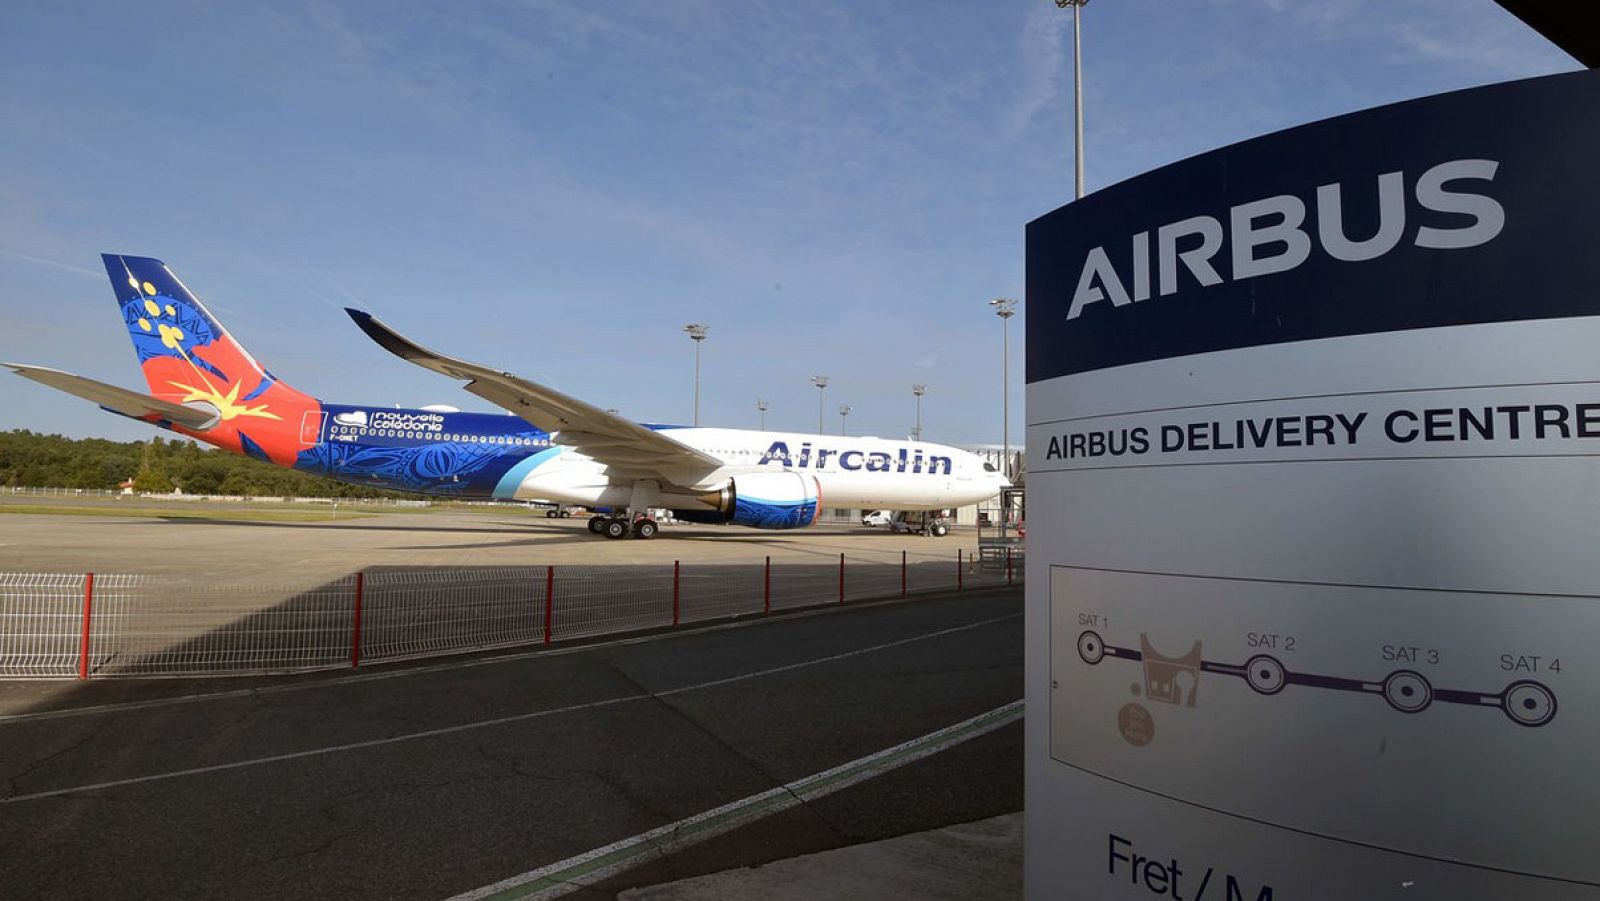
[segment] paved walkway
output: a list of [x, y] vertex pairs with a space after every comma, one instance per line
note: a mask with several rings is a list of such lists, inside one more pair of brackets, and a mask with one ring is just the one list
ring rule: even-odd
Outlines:
[[756, 897], [768, 901], [811, 901], [830, 898], [912, 898], [930, 901], [978, 901], [1021, 898], [1023, 885], [1023, 814], [1019, 813], [779, 861], [759, 867], [745, 868], [626, 891], [618, 895], [619, 901], [742, 901]]

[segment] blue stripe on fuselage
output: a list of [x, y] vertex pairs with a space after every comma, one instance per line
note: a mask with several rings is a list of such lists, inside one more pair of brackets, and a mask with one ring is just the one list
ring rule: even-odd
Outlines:
[[506, 500], [513, 499], [517, 490], [528, 474], [541, 465], [562, 453], [563, 447], [556, 446], [547, 448], [516, 463], [500, 478], [493, 491], [493, 496], [497, 499]]

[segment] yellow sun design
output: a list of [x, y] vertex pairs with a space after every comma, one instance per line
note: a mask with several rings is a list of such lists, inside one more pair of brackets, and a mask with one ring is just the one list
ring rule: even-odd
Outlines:
[[221, 420], [230, 420], [237, 417], [252, 417], [281, 420], [279, 416], [270, 412], [265, 404], [256, 407], [240, 404], [237, 400], [241, 385], [235, 384], [224, 394], [209, 385], [205, 389], [174, 381], [169, 381], [169, 384], [189, 393], [178, 403], [188, 403], [194, 401], [203, 401], [215, 407], [219, 412]]
[[[268, 404], [253, 406], [238, 402], [240, 384], [234, 384], [224, 392], [216, 387], [189, 355], [182, 343], [188, 337], [181, 327], [159, 321], [164, 313], [166, 318], [176, 318], [176, 308], [170, 304], [163, 306], [148, 298], [144, 298], [143, 307], [151, 318], [139, 317], [136, 321], [138, 327], [145, 332], [158, 331], [163, 346], [175, 352], [193, 371], [193, 376], [203, 387], [176, 381], [168, 381], [170, 385], [187, 393], [178, 403], [202, 401], [216, 408], [222, 421], [243, 417], [253, 417], [281, 421], [281, 417], [271, 412]], [[147, 282], [142, 287], [150, 294], [155, 295], [154, 286]]]

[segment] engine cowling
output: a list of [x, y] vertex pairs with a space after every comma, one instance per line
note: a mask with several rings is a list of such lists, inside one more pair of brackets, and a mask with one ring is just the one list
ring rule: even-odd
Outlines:
[[712, 509], [674, 511], [675, 516], [686, 521], [701, 522], [728, 522], [749, 527], [776, 530], [804, 528], [815, 523], [820, 513], [820, 493], [815, 477], [790, 471], [741, 475], [723, 488], [699, 497]]

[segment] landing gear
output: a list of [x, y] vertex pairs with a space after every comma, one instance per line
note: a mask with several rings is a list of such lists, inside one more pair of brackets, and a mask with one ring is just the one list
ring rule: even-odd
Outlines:
[[628, 505], [610, 506], [608, 515], [597, 515], [588, 520], [588, 526], [591, 532], [604, 535], [611, 539], [620, 539], [629, 535], [646, 540], [654, 538], [659, 531], [659, 524], [647, 514], [655, 507], [660, 494], [660, 485], [652, 480], [639, 480], [634, 484]]
[[655, 537], [659, 530], [658, 524], [648, 515], [660, 495], [660, 484], [654, 480], [640, 479], [633, 484], [626, 508], [618, 507], [612, 509], [612, 516], [603, 523], [603, 533], [609, 538], [621, 538], [631, 533], [636, 538], [647, 540]]
[[948, 525], [942, 521], [937, 521], [930, 526], [929, 531], [933, 537], [944, 537], [949, 531]]
[[611, 517], [598, 516], [590, 521], [590, 529], [611, 539], [620, 539], [626, 537], [631, 533], [634, 537], [647, 540], [655, 537], [659, 530], [658, 524], [650, 518], [641, 517], [631, 522], [625, 516]]

